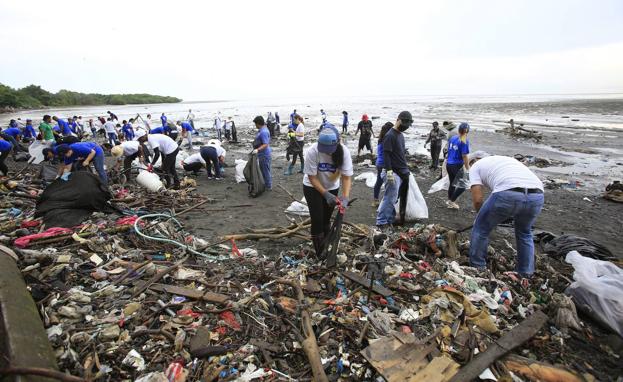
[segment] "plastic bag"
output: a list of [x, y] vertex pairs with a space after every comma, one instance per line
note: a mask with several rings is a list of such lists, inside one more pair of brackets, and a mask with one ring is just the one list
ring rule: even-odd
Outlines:
[[[405, 221], [410, 222], [419, 219], [428, 219], [428, 208], [425, 200], [413, 175], [414, 174], [410, 174], [409, 179], [409, 188], [407, 196], [407, 201], [405, 215]], [[399, 214], [399, 205], [400, 201], [398, 200], [394, 206], [397, 214]]]
[[263, 176], [261, 172], [260, 167], [258, 160], [257, 154], [249, 153], [249, 159], [243, 171], [245, 179], [248, 184], [248, 188], [249, 196], [253, 197], [257, 197], [261, 195], [265, 190], [265, 184]]
[[300, 216], [309, 216], [309, 208], [307, 204], [306, 205], [306, 200], [303, 196], [301, 202], [296, 201], [292, 202], [290, 206], [285, 210], [285, 213]]
[[373, 188], [376, 182], [377, 176], [375, 173], [371, 172], [365, 172], [355, 177], [356, 181], [360, 180], [364, 180], [366, 182], [366, 186], [372, 188]]
[[240, 159], [236, 159], [235, 162], [235, 179], [237, 183], [241, 183], [246, 181], [244, 175], [244, 168], [246, 167], [247, 161]]
[[469, 172], [464, 169], [466, 168], [462, 167], [457, 174], [453, 182], [452, 181], [452, 186], [458, 189], [466, 189], [470, 187], [470, 185]]
[[433, 184], [428, 191], [428, 195], [442, 190], [448, 190], [450, 184], [449, 179], [450, 178], [446, 175]]
[[566, 294], [573, 297], [578, 308], [583, 309], [623, 337], [623, 270], [610, 262], [592, 259], [581, 255], [576, 251], [570, 251], [564, 260], [574, 266], [574, 282], [565, 290]]

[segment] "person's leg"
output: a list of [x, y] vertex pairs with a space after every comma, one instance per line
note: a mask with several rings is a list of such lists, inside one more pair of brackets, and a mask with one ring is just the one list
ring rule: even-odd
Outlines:
[[264, 178], [264, 181], [267, 189], [271, 190], [272, 189], [272, 185], [271, 164], [271, 157], [269, 156], [263, 156], [258, 158], [261, 171]]
[[489, 242], [489, 236], [492, 230], [499, 224], [513, 215], [515, 207], [515, 203], [513, 199], [499, 193], [493, 193], [485, 202], [476, 216], [472, 230], [470, 242], [470, 250], [469, 254], [470, 264], [475, 267], [482, 268], [486, 267], [487, 250]]
[[[171, 164], [172, 160], [174, 160], [171, 154], [167, 155], [162, 154], [162, 166], [161, 166], [164, 176], [167, 188], [171, 187]], [[175, 166], [174, 162], [172, 166]]]
[[207, 174], [208, 178], [212, 178], [213, 177], [212, 172], [212, 166], [209, 151], [210, 153], [210, 149], [208, 147], [204, 147], [200, 149], [200, 154], [203, 159], [206, 163]]
[[[450, 199], [454, 203], [466, 189], [467, 188], [461, 187], [455, 187]], [[463, 170], [463, 165], [457, 165], [459, 166], [457, 171], [455, 175], [455, 177], [462, 176], [464, 169]]]
[[455, 179], [458, 172], [462, 165], [451, 164], [447, 164], [446, 167], [449, 179], [448, 198], [450, 200], [452, 200], [452, 196], [453, 196], [455, 192], [455, 188], [453, 185], [454, 179]]
[[138, 151], [136, 154], [131, 155], [124, 158], [123, 166], [124, 170], [123, 171], [127, 181], [131, 180], [131, 170], [130, 172], [132, 162], [135, 160], [138, 155]]
[[8, 173], [8, 167], [5, 162], [5, 161], [9, 154], [9, 151], [5, 151], [0, 154], [0, 171], [1, 171], [3, 176], [6, 176]]
[[371, 140], [369, 137], [366, 142], [366, 147], [371, 154], [373, 154], [373, 150], [371, 144]]
[[188, 143], [190, 149], [192, 149], [192, 132], [188, 131], [187, 130], [186, 136]]
[[382, 177], [383, 172], [383, 168], [379, 166], [377, 166], [377, 178], [374, 187], [373, 196], [374, 194], [374, 201], [378, 201], [380, 193], [380, 190], [383, 183], [383, 175]]
[[215, 149], [212, 149], [210, 153], [210, 160], [213, 165], [215, 169], [215, 178], [220, 179], [218, 178], [222, 178], [222, 176], [219, 159], [218, 158], [217, 153]]
[[104, 185], [106, 188], [108, 185], [108, 181], [106, 172], [104, 168], [104, 157], [103, 153], [99, 153], [94, 156], [93, 161], [94, 166], [98, 174], [101, 181]]
[[324, 239], [323, 225], [325, 209], [323, 205], [324, 199], [320, 193], [312, 187], [304, 185], [303, 188], [305, 198], [309, 209], [311, 224], [311, 237], [316, 255], [319, 256], [322, 251], [322, 247]]
[[517, 251], [516, 272], [522, 275], [526, 276], [533, 275], [535, 266], [534, 253], [534, 244], [532, 232], [532, 227], [534, 223], [541, 211], [544, 203], [544, 198], [543, 194], [527, 194], [516, 193], [523, 196], [524, 200], [519, 205], [513, 217], [514, 218], [515, 232]]
[[171, 157], [170, 158], [168, 162], [169, 163], [168, 168], [169, 173], [172, 175], [175, 187], [179, 187], [180, 185], [180, 181], [177, 173], [175, 163], [176, 165], [176, 159], [177, 155], [179, 152], [179, 148], [172, 153], [167, 156], [167, 157]]
[[400, 201], [399, 206], [399, 210], [400, 224], [405, 224], [405, 219], [407, 202], [409, 187], [409, 173], [405, 174], [400, 174], [400, 178], [401, 182], [398, 192], [398, 196]]
[[431, 144], [431, 153], [433, 164], [433, 166], [436, 170], [439, 166], [439, 157], [441, 150], [441, 141], [437, 141]]
[[398, 195], [398, 191], [400, 184], [400, 177], [394, 174], [395, 183], [389, 182], [385, 174], [385, 192], [382, 200], [377, 212], [376, 225], [382, 225], [393, 224], [395, 217], [395, 210], [394, 205], [397, 199]]

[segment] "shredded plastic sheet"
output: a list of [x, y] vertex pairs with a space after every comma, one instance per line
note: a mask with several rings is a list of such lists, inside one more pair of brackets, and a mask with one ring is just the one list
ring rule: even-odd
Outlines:
[[22, 248], [26, 248], [32, 240], [60, 235], [65, 234], [71, 233], [73, 231], [71, 229], [56, 227], [52, 227], [41, 233], [24, 236], [17, 239], [13, 243], [15, 247]]
[[305, 198], [303, 197], [300, 202], [294, 201], [296, 202], [292, 202], [290, 206], [285, 210], [286, 213], [299, 216], [309, 216], [309, 209], [306, 202]]
[[376, 182], [377, 176], [375, 173], [371, 172], [365, 172], [355, 177], [355, 180], [358, 181], [362, 180], [365, 181], [367, 187], [372, 188], [373, 188]]

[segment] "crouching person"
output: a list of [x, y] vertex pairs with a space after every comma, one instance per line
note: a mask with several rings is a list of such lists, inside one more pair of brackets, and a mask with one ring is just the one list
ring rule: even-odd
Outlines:
[[179, 153], [179, 148], [176, 142], [171, 138], [163, 134], [147, 134], [140, 137], [138, 140], [141, 144], [147, 142], [154, 152], [153, 158], [149, 167], [150, 171], [161, 155], [163, 156], [161, 168], [165, 179], [167, 189], [171, 186], [171, 177], [173, 178], [174, 188], [178, 189], [180, 185], [180, 181], [175, 168], [177, 154]]
[[139, 141], [125, 141], [118, 145], [112, 147], [111, 152], [112, 156], [117, 159], [114, 169], [118, 171], [123, 160], [123, 171], [128, 181], [131, 179], [131, 164], [136, 158], [140, 158], [141, 162], [146, 165], [145, 160], [144, 147]]
[[77, 142], [79, 143], [67, 144], [63, 144], [56, 146], [56, 151], [61, 158], [63, 158], [63, 164], [59, 166], [58, 177], [62, 176], [65, 171], [71, 171], [72, 167], [75, 163], [78, 168], [85, 167], [88, 167], [92, 162], [96, 170], [103, 185], [106, 187], [108, 186], [108, 181], [106, 172], [104, 168], [104, 153], [102, 148], [97, 144], [93, 142]]

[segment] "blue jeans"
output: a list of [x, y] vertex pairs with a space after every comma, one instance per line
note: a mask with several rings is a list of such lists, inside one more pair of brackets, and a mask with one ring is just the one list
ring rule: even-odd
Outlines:
[[480, 210], [475, 220], [472, 232], [469, 257], [471, 265], [480, 268], [486, 267], [486, 258], [490, 232], [500, 223], [510, 218], [514, 219], [517, 252], [516, 271], [524, 275], [530, 275], [534, 273], [534, 245], [532, 231], [533, 224], [540, 213], [544, 203], [544, 195], [540, 193], [529, 194], [515, 191], [502, 191], [491, 194]]
[[261, 171], [264, 178], [265, 185], [267, 189], [272, 189], [272, 181], [271, 168], [271, 156], [258, 156], [258, 160], [260, 168]]
[[395, 216], [395, 208], [394, 206], [398, 198], [398, 190], [400, 186], [401, 182], [400, 177], [395, 174], [393, 175], [396, 182], [392, 183], [387, 181], [387, 177], [384, 171], [382, 176], [386, 178], [385, 183], [385, 192], [382, 200], [377, 211], [376, 225], [394, 224]]
[[117, 139], [118, 139], [116, 134], [114, 133], [108, 133], [108, 139], [111, 146], [115, 146], [116, 144]]

